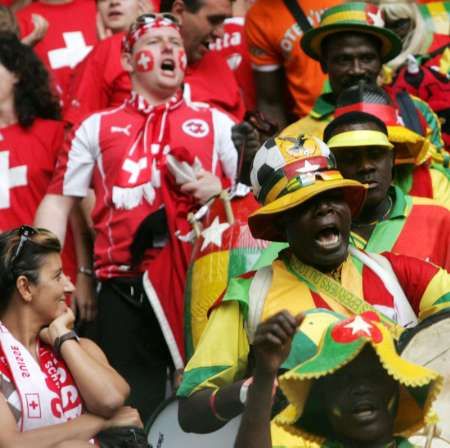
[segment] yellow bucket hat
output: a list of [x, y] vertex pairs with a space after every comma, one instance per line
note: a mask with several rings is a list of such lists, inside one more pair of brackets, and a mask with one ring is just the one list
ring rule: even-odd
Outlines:
[[298, 365], [279, 377], [279, 384], [289, 403], [285, 409], [275, 417], [275, 423], [290, 433], [311, 442], [323, 443], [329, 435], [324, 432], [324, 412], [318, 400], [309, 399], [312, 383], [319, 378], [332, 374], [352, 361], [366, 345], [370, 345], [378, 356], [383, 367], [400, 385], [398, 409], [394, 425], [395, 434], [411, 434], [425, 425], [433, 403], [441, 388], [442, 379], [439, 374], [422, 366], [411, 363], [403, 359], [397, 354], [393, 339], [389, 331], [381, 322], [377, 313], [371, 311], [349, 318], [343, 316], [336, 322], [324, 322], [323, 333], [315, 355], [310, 356]]
[[291, 137], [278, 137], [267, 140], [255, 155], [250, 176], [253, 188], [253, 192], [262, 207], [252, 214], [248, 220], [250, 229], [254, 237], [274, 241], [285, 241], [285, 237], [280, 231], [275, 224], [276, 215], [302, 204], [317, 195], [325, 191], [335, 189], [342, 189], [346, 201], [349, 205], [353, 216], [357, 215], [361, 208], [366, 196], [366, 186], [354, 180], [344, 179], [338, 170], [333, 156], [328, 146], [318, 138], [304, 135], [295, 138]]

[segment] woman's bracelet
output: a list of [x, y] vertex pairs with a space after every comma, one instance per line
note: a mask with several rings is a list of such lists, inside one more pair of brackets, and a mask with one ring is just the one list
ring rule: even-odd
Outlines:
[[212, 413], [216, 419], [222, 422], [226, 422], [230, 420], [229, 419], [224, 417], [219, 414], [216, 408], [216, 396], [219, 390], [220, 389], [215, 389], [210, 396], [209, 401], [209, 405]]

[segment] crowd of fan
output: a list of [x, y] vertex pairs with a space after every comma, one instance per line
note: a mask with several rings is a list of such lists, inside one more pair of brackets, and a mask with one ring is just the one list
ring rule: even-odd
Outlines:
[[[235, 445], [240, 448], [289, 446], [290, 437], [337, 440], [344, 446], [413, 446], [394, 438], [394, 415], [407, 412], [403, 390], [417, 386], [409, 376], [414, 369], [429, 397], [437, 395], [438, 374], [409, 365], [390, 349], [391, 336], [374, 311], [382, 311], [389, 321], [404, 327], [449, 308], [450, 230], [450, 106], [450, 21], [446, 15], [433, 23], [432, 7], [407, 0], [382, 0], [376, 4], [328, 0], [35, 0], [8, 0], [0, 8], [0, 393], [6, 398], [0, 402], [0, 447], [52, 447], [119, 446], [107, 440], [134, 438], [137, 447], [147, 445], [142, 425], [171, 392], [178, 391], [180, 425], [188, 432], [208, 433], [245, 411]], [[188, 343], [189, 320], [185, 300], [192, 285], [192, 242], [202, 237], [202, 251], [210, 245], [220, 249], [226, 224], [214, 221], [204, 232], [192, 225], [200, 211], [225, 194], [225, 199], [257, 197], [247, 222], [254, 239], [266, 240], [257, 266], [223, 274], [226, 293], [211, 297], [208, 324], [202, 337]], [[339, 411], [354, 413], [343, 397], [348, 375], [363, 384], [369, 376], [382, 405], [374, 431], [362, 431], [356, 417], [351, 431]], [[296, 272], [306, 266], [325, 274], [374, 307], [362, 315], [344, 305]], [[338, 365], [325, 355], [339, 333], [340, 343], [361, 343]], [[392, 271], [405, 303], [400, 306], [373, 265], [378, 262]], [[280, 386], [290, 405], [277, 416], [279, 428], [270, 432], [271, 407], [277, 408], [277, 377], [281, 370]], [[297, 332], [312, 340], [324, 362], [310, 365]], [[260, 292], [259, 321], [250, 325], [252, 291]], [[426, 405], [402, 427], [402, 431], [426, 423]], [[355, 338], [345, 339], [343, 327], [359, 324]], [[384, 253], [384, 260], [366, 261], [371, 252]], [[329, 415], [327, 424], [318, 429], [314, 420]], [[312, 388], [303, 390], [298, 382], [313, 380]], [[329, 310], [315, 317], [307, 313], [322, 308]], [[319, 411], [306, 403], [323, 402]], [[311, 333], [324, 335], [324, 343]], [[306, 326], [319, 321], [314, 330]]]

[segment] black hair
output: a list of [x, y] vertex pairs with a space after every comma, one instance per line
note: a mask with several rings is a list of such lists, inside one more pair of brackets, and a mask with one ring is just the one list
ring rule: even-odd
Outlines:
[[49, 84], [49, 76], [47, 71], [43, 64], [29, 46], [22, 44], [14, 33], [8, 32], [0, 32], [0, 62], [7, 70], [15, 75], [18, 80], [14, 87], [14, 104], [19, 123], [22, 127], [30, 127], [37, 117], [48, 119], [60, 119], [60, 108], [58, 99], [51, 91]]
[[[196, 13], [203, 5], [203, 0], [182, 0], [185, 5], [187, 10], [192, 13]], [[172, 10], [173, 4], [175, 0], [162, 0], [160, 6], [160, 11], [163, 12], [171, 12]]]
[[320, 45], [321, 49], [321, 55], [322, 55], [321, 59], [325, 59], [327, 55], [328, 47], [330, 42], [336, 39], [336, 37], [356, 35], [365, 37], [371, 41], [376, 47], [381, 58], [382, 40], [375, 35], [361, 31], [354, 31], [345, 31], [333, 33], [327, 36], [322, 40]]
[[16, 287], [16, 280], [19, 276], [23, 275], [27, 277], [29, 281], [35, 284], [39, 282], [39, 272], [46, 256], [52, 253], [60, 253], [61, 249], [61, 245], [57, 237], [52, 233], [45, 229], [36, 229], [37, 232], [24, 241], [20, 253], [16, 255], [21, 239], [20, 232], [20, 227], [0, 234], [0, 289], [1, 293], [0, 306], [0, 317], [7, 308], [11, 300]]
[[344, 126], [355, 124], [373, 124], [377, 126], [378, 129], [386, 135], [388, 135], [387, 127], [384, 122], [377, 117], [368, 113], [364, 112], [357, 111], [353, 111], [344, 114], [336, 118], [327, 125], [325, 129], [323, 134], [323, 138], [324, 142], [328, 142], [335, 134], [337, 129]]

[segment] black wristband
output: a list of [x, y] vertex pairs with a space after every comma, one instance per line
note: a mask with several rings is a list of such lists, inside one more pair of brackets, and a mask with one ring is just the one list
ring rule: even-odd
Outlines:
[[53, 345], [53, 350], [56, 356], [60, 357], [61, 355], [61, 347], [64, 342], [72, 339], [77, 341], [78, 343], [79, 339], [79, 338], [77, 334], [73, 330], [68, 332], [63, 335], [56, 338]]

